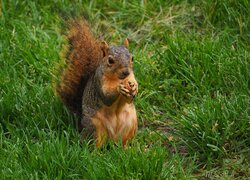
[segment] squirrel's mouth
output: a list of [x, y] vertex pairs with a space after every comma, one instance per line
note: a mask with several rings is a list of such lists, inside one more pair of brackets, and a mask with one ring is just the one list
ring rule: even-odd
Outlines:
[[123, 80], [127, 77], [129, 76], [127, 75], [120, 75], [117, 77], [121, 80]]
[[120, 75], [117, 77], [121, 80], [124, 80], [127, 76]]
[[118, 78], [122, 80], [129, 76], [130, 72], [128, 70], [124, 70], [122, 71], [118, 74]]

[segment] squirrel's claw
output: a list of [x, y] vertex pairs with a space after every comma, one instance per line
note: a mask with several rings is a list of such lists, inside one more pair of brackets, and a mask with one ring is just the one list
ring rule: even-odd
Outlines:
[[129, 82], [129, 84], [131, 88], [131, 90], [130, 90], [133, 97], [135, 97], [137, 95], [138, 91], [138, 87], [137, 83], [131, 82]]
[[128, 82], [127, 86], [122, 84], [120, 84], [120, 93], [126, 97], [130, 98], [133, 97], [133, 98], [137, 95], [138, 91], [138, 87], [137, 83], [132, 82]]
[[120, 93], [125, 96], [127, 97], [131, 97], [133, 95], [130, 94], [130, 90], [125, 87], [125, 86], [121, 84], [120, 87]]

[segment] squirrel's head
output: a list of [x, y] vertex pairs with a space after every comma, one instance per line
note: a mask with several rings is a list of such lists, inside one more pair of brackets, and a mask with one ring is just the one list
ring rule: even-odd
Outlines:
[[105, 74], [112, 76], [116, 75], [117, 77], [118, 78], [122, 80], [126, 78], [133, 70], [133, 57], [130, 53], [128, 49], [129, 42], [126, 38], [123, 46], [108, 46], [108, 45], [104, 40], [101, 44], [101, 49], [103, 53], [102, 65], [105, 67]]

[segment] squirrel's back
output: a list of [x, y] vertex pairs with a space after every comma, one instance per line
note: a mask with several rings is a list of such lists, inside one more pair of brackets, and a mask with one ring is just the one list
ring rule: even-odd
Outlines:
[[82, 109], [81, 107], [83, 91], [89, 78], [95, 71], [98, 65], [100, 54], [101, 53], [100, 46], [100, 42], [95, 39], [91, 31], [87, 22], [83, 20], [81, 21], [74, 21], [74, 20], [69, 23], [69, 29], [66, 35], [66, 40], [68, 43], [63, 53], [62, 57], [66, 62], [66, 67], [63, 71], [57, 85], [56, 89], [57, 93], [67, 107], [72, 111], [81, 116]]

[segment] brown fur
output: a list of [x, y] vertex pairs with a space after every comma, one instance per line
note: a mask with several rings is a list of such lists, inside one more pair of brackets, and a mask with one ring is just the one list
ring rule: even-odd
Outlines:
[[108, 138], [114, 141], [121, 139], [124, 146], [126, 147], [127, 141], [133, 138], [137, 129], [137, 119], [135, 107], [132, 100], [138, 91], [138, 85], [133, 72], [133, 65], [132, 56], [129, 52], [128, 47], [129, 43], [127, 39], [125, 41], [123, 46], [113, 46], [109, 47], [107, 43], [97, 41], [92, 34], [88, 25], [85, 21], [71, 21], [66, 37], [68, 42], [67, 51], [64, 52], [64, 59], [66, 59], [66, 67], [63, 71], [56, 89], [58, 94], [64, 103], [69, 109], [77, 114], [81, 118], [81, 122], [79, 122], [79, 130], [85, 129], [91, 133], [95, 130], [96, 140], [96, 146], [100, 148], [107, 138]]
[[81, 104], [83, 91], [85, 87], [90, 75], [94, 73], [98, 65], [98, 60], [100, 56], [101, 51], [100, 46], [100, 42], [97, 41], [92, 34], [88, 24], [84, 21], [76, 21], [72, 20], [69, 24], [69, 31], [67, 32], [66, 39], [69, 44], [65, 53], [63, 51], [64, 55], [63, 59], [66, 59], [66, 67], [62, 73], [61, 79], [58, 84], [56, 89], [58, 94], [64, 103], [70, 110], [79, 115], [81, 115]]
[[[137, 119], [135, 107], [132, 101], [132, 97], [128, 98], [121, 94], [111, 106], [105, 106], [98, 110], [94, 117], [92, 118], [92, 122], [96, 128], [96, 146], [101, 147], [107, 138], [111, 139], [114, 141], [121, 139], [124, 147], [126, 148], [127, 142], [133, 138], [137, 129]], [[108, 87], [104, 86], [102, 90], [109, 92], [114, 90], [118, 88], [120, 84], [119, 80], [114, 82], [113, 78], [110, 80], [105, 78], [105, 86], [107, 83]], [[128, 77], [123, 82], [136, 82], [133, 73]], [[110, 87], [107, 89], [105, 88]]]

